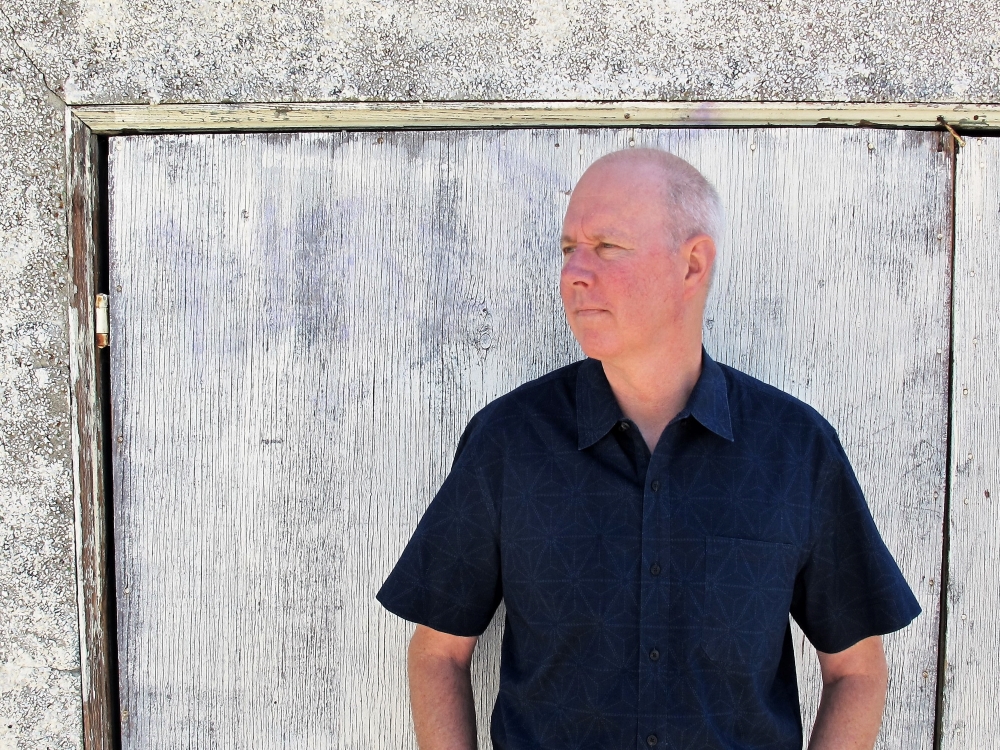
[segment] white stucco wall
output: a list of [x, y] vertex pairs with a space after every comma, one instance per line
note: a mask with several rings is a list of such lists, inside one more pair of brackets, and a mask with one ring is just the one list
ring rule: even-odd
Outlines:
[[963, 4], [949, 0], [837, 0], [820, 4], [795, 1], [502, 0], [491, 2], [373, 2], [369, 0], [180, 0], [4, 0], [0, 8], [0, 668], [0, 748], [72, 748], [80, 745], [79, 667], [68, 422], [67, 253], [63, 207], [63, 103], [367, 100], [680, 99], [707, 100], [1000, 101], [1000, 0]]

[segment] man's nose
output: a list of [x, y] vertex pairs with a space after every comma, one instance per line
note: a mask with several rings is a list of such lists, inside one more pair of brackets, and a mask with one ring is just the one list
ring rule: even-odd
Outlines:
[[593, 282], [595, 275], [594, 260], [593, 253], [586, 248], [578, 247], [566, 255], [561, 274], [563, 284], [574, 285], [590, 286]]

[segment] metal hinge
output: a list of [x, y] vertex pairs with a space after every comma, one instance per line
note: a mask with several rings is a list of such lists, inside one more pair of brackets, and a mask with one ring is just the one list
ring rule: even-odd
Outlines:
[[96, 295], [95, 304], [95, 323], [96, 343], [98, 348], [106, 348], [109, 344], [109, 336], [108, 295], [102, 293]]

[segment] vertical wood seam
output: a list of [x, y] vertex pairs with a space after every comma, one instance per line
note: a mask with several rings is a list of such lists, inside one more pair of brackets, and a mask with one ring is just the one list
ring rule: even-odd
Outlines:
[[934, 725], [932, 745], [934, 750], [940, 750], [942, 741], [944, 697], [946, 679], [949, 577], [951, 498], [953, 483], [952, 471], [954, 406], [955, 332], [956, 254], [957, 250], [956, 223], [957, 161], [961, 153], [954, 139], [948, 139], [952, 170], [949, 214], [951, 250], [950, 258], [949, 329], [947, 385], [947, 411], [945, 451], [945, 485], [943, 493], [941, 567], [939, 578], [939, 623]]
[[97, 138], [89, 128], [67, 109], [66, 122], [66, 147], [68, 258], [70, 293], [68, 317], [72, 453], [77, 586], [80, 643], [83, 750], [114, 750], [111, 656], [109, 644], [109, 611], [107, 569], [107, 543], [103, 443], [103, 402], [94, 330], [95, 267], [99, 233], [99, 216], [97, 174], [98, 149]]

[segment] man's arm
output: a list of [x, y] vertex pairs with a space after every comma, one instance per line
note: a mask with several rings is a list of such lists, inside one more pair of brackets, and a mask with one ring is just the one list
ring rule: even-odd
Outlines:
[[408, 647], [408, 670], [411, 706], [419, 750], [476, 750], [476, 720], [470, 673], [471, 658], [477, 642], [477, 637], [461, 637], [437, 631], [418, 624]]
[[832, 654], [818, 652], [824, 688], [816, 720], [809, 745], [809, 750], [869, 750], [873, 748], [880, 729], [886, 696], [888, 673], [881, 637], [873, 635], [840, 652]]

